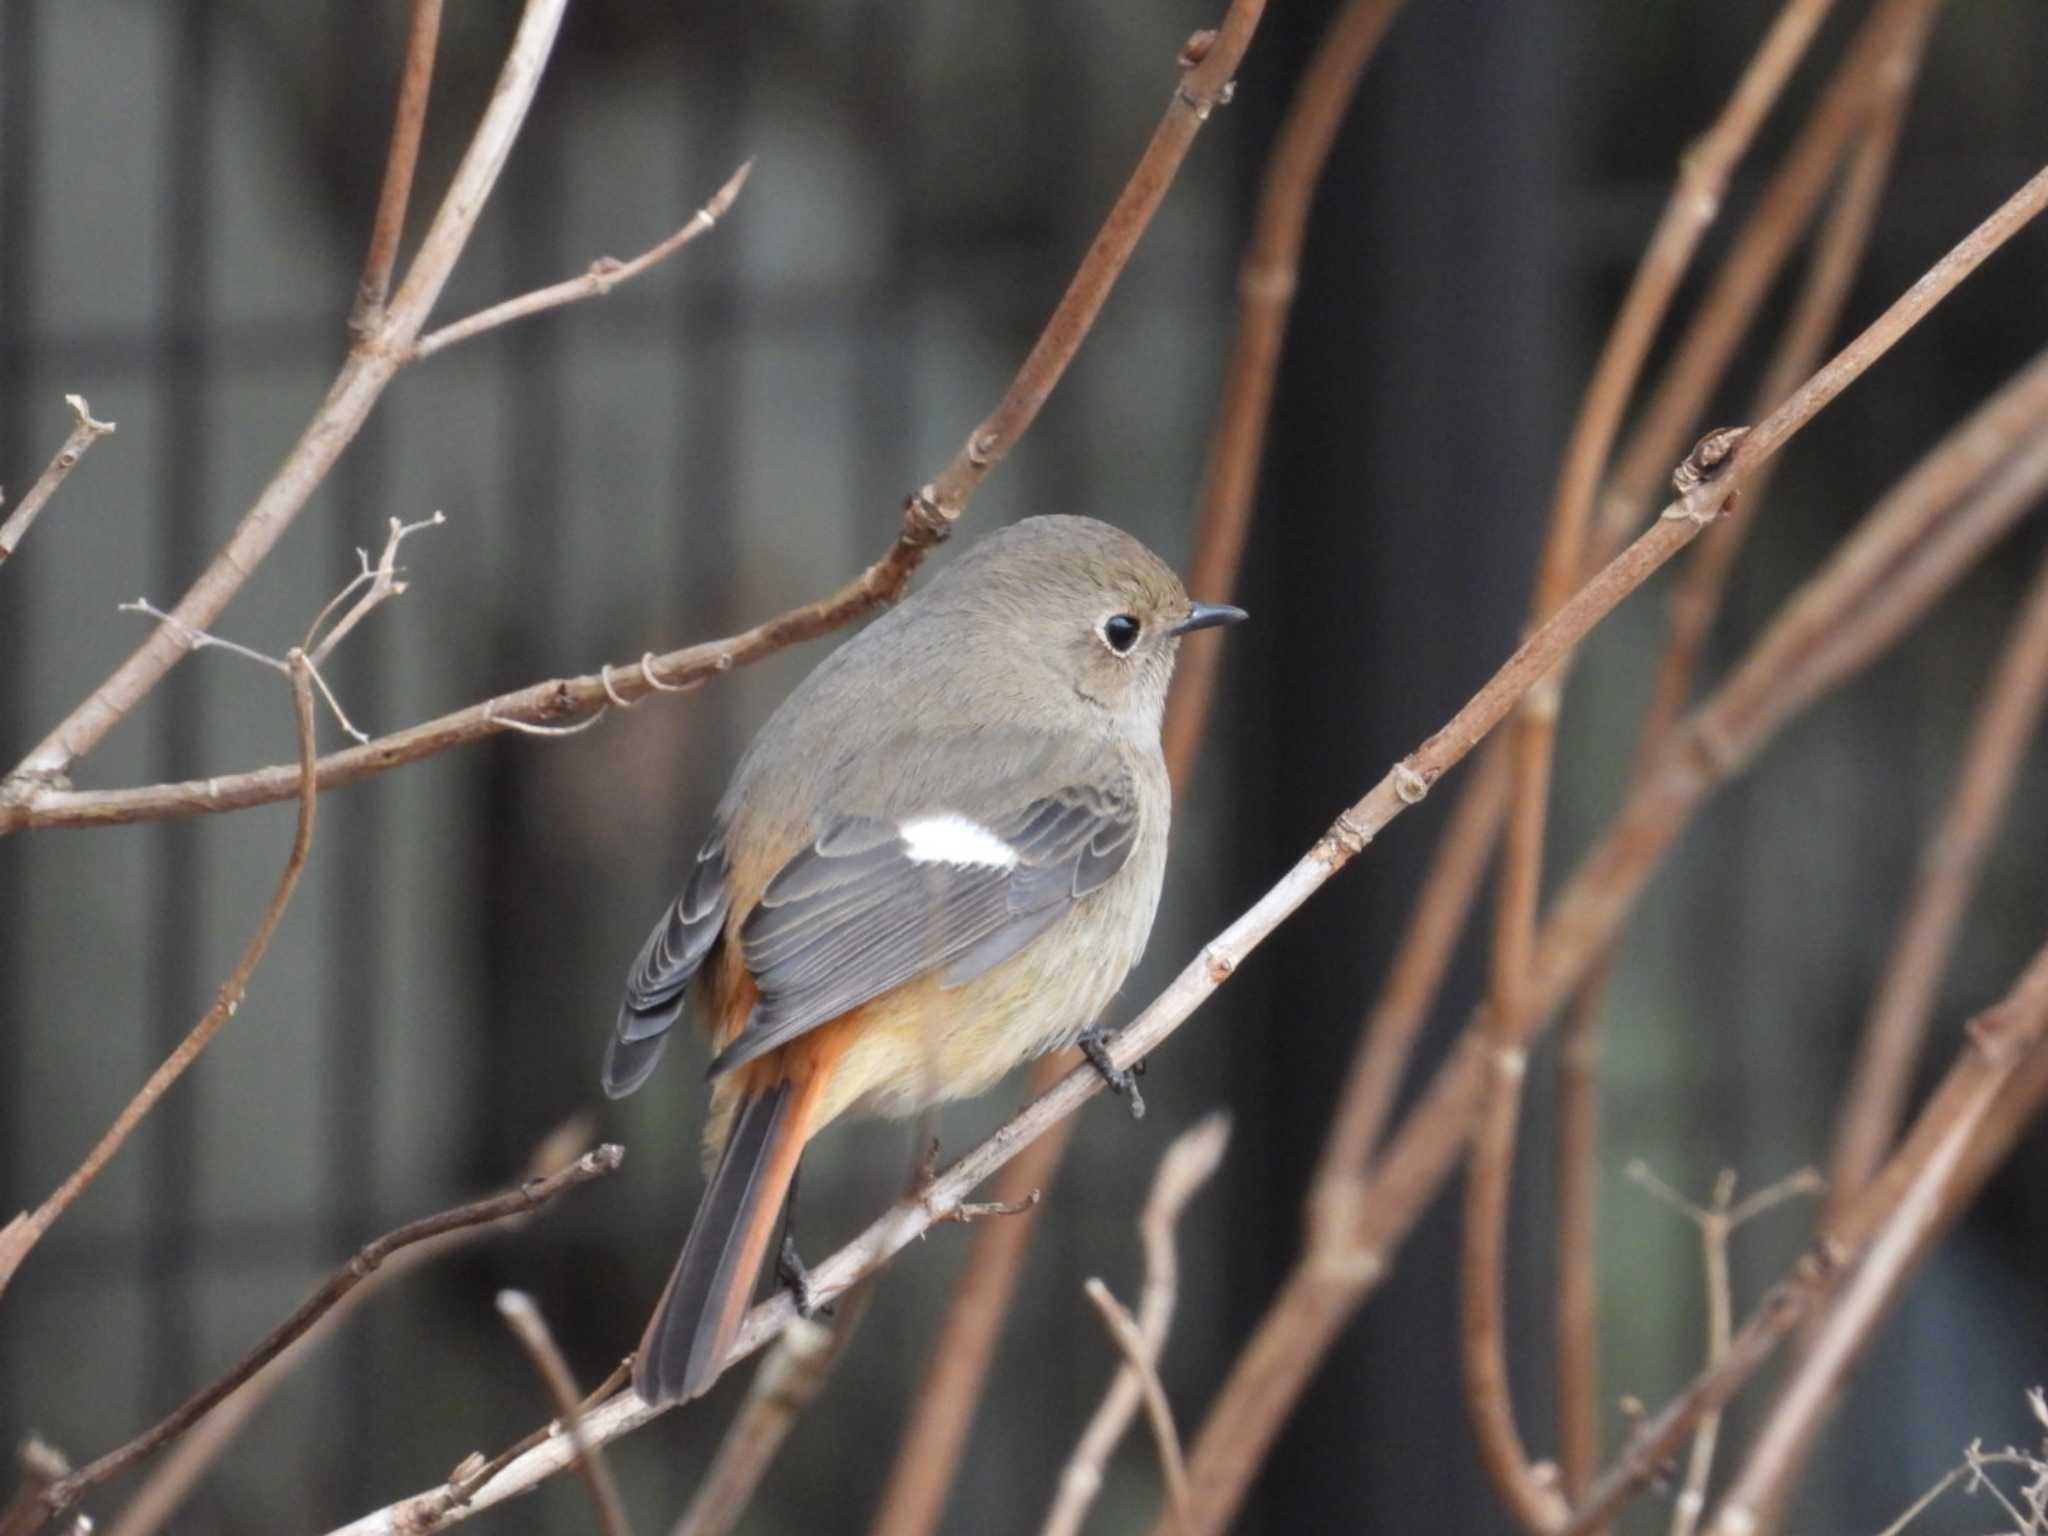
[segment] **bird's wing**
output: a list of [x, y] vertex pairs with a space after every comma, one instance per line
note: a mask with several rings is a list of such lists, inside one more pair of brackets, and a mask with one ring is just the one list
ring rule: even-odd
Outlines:
[[971, 981], [1022, 950], [1079, 899], [1108, 880], [1126, 862], [1138, 838], [1136, 790], [1128, 770], [1105, 752], [1088, 771], [1048, 783], [1042, 771], [951, 804], [934, 802], [881, 815], [837, 816], [774, 875], [740, 930], [744, 959], [760, 997], [743, 1031], [712, 1061], [712, 1076], [728, 1071], [914, 978], [937, 973], [948, 987]]
[[615, 1098], [631, 1093], [644, 1082], [657, 1064], [682, 1007], [685, 990], [719, 937], [730, 905], [724, 827], [715, 829], [697, 856], [696, 866], [682, 893], [647, 938], [632, 968], [604, 1063], [602, 1081], [607, 1094]]

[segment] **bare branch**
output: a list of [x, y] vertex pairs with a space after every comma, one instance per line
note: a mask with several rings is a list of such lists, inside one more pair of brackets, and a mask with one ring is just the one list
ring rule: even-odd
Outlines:
[[[365, 551], [357, 550], [362, 570], [316, 617], [302, 643], [315, 667], [323, 664], [339, 644], [368, 613], [385, 600], [404, 593], [409, 585], [398, 578], [402, 572], [395, 559], [404, 540], [417, 531], [446, 524], [445, 514], [438, 509], [430, 518], [408, 524], [392, 517], [386, 544], [376, 565], [372, 567]], [[366, 586], [358, 600], [316, 645], [315, 639], [324, 623], [348, 596]]]
[[[1181, 79], [1158, 129], [1049, 321], [997, 407], [938, 476], [908, 500], [896, 539], [880, 559], [835, 592], [725, 640], [693, 645], [629, 668], [542, 682], [324, 758], [318, 770], [321, 789], [347, 783], [507, 730], [578, 722], [610, 702], [631, 702], [652, 693], [683, 691], [732, 668], [837, 628], [897, 597], [931, 547], [947, 536], [970, 496], [1031, 423], [1077, 351], [1208, 114], [1224, 96], [1265, 0], [1233, 0], [1223, 24]], [[90, 749], [183, 654], [184, 632], [164, 628], [0, 784], [0, 833], [58, 825], [98, 825], [218, 812], [283, 799], [291, 771], [281, 766], [207, 779], [118, 791], [73, 792], [56, 783], [71, 761]], [[368, 356], [353, 354], [321, 417], [222, 555], [174, 612], [191, 628], [202, 628], [227, 601], [288, 521], [341, 450], [328, 419], [347, 405], [350, 437], [395, 367], [385, 347]], [[468, 229], [437, 220], [386, 320], [387, 333], [416, 316], [440, 291], [430, 261], [454, 260], [448, 245]], [[515, 67], [539, 69], [528, 42], [516, 43], [493, 105], [507, 94]], [[566, 0], [531, 0], [521, 39], [537, 25], [534, 10], [546, 9], [556, 21]], [[279, 511], [287, 477], [293, 485], [288, 511]]]
[[380, 325], [408, 209], [427, 110], [441, 19], [442, 0], [412, 0], [405, 57], [384, 174], [364, 268], [349, 321], [350, 329], [361, 337], [373, 334]]
[[299, 815], [292, 845], [274, 892], [251, 937], [208, 1011], [131, 1099], [83, 1161], [34, 1212], [24, 1212], [0, 1230], [0, 1295], [31, 1249], [98, 1176], [157, 1103], [240, 1007], [255, 971], [265, 955], [298, 882], [311, 845], [317, 791], [313, 771], [316, 754], [310, 667], [302, 653], [294, 651], [287, 660], [300, 750]]
[[[1173, 1141], [1162, 1159], [1139, 1224], [1146, 1260], [1136, 1333], [1149, 1372], [1159, 1356], [1171, 1325], [1178, 1289], [1178, 1265], [1175, 1234], [1182, 1210], [1219, 1167], [1230, 1136], [1228, 1116], [1215, 1112]], [[1105, 1468], [1148, 1389], [1138, 1364], [1130, 1363], [1118, 1371], [1064, 1469], [1040, 1536], [1076, 1536], [1101, 1486]], [[1177, 1512], [1186, 1510], [1185, 1472], [1175, 1434], [1168, 1480]], [[1166, 1440], [1161, 1440], [1162, 1461], [1166, 1459]]]
[[[386, 1254], [376, 1269], [321, 1316], [318, 1321], [204, 1415], [173, 1444], [108, 1527], [108, 1536], [152, 1536], [166, 1525], [200, 1479], [272, 1393], [361, 1304], [411, 1270], [434, 1261], [475, 1240], [522, 1225], [532, 1212], [523, 1210], [476, 1225], [455, 1228]], [[543, 1180], [569, 1169], [590, 1138], [589, 1116], [576, 1114], [543, 1137], [526, 1161], [522, 1184]]]
[[588, 1444], [583, 1432], [578, 1391], [574, 1377], [534, 1299], [525, 1292], [509, 1289], [499, 1292], [495, 1306], [518, 1339], [553, 1400], [574, 1457], [573, 1465], [590, 1492], [602, 1536], [630, 1536], [630, 1527], [616, 1481], [600, 1449]]
[[1566, 1504], [1555, 1484], [1555, 1468], [1540, 1469], [1530, 1462], [1515, 1416], [1507, 1370], [1505, 1276], [1507, 1230], [1514, 1143], [1518, 1128], [1526, 1052], [1489, 1016], [1486, 1034], [1490, 1055], [1486, 1109], [1481, 1116], [1467, 1176], [1460, 1269], [1460, 1353], [1467, 1409], [1484, 1471], [1521, 1528], [1538, 1534], [1558, 1531], [1567, 1516]]
[[616, 1170], [623, 1160], [623, 1149], [610, 1143], [592, 1150], [558, 1172], [496, 1196], [471, 1202], [401, 1226], [364, 1247], [226, 1373], [190, 1398], [155, 1426], [48, 1487], [38, 1504], [39, 1518], [18, 1527], [0, 1526], [0, 1536], [22, 1536], [77, 1502], [86, 1492], [124, 1472], [180, 1436], [315, 1325], [346, 1296], [370, 1278], [393, 1253], [451, 1232], [529, 1214], [564, 1192]]
[[117, 423], [94, 420], [84, 396], [72, 394], [65, 397], [74, 414], [75, 424], [57, 453], [30, 488], [12, 514], [0, 523], [0, 565], [11, 556], [54, 493], [99, 438], [117, 431]]
[[[1247, 538], [1281, 353], [1298, 281], [1308, 216], [1332, 147], [1363, 75], [1403, 0], [1348, 0], [1335, 14], [1298, 82], [1263, 172], [1256, 221], [1238, 273], [1235, 324], [1198, 504], [1187, 590], [1203, 600], [1227, 601], [1233, 591]], [[1185, 794], [1213, 695], [1221, 650], [1213, 638], [1196, 635], [1181, 646], [1164, 733], [1164, 748], [1177, 796]]]
[[2048, 563], [2044, 566], [2013, 625], [2005, 651], [1985, 692], [1947, 804], [1922, 856], [1921, 871], [1867, 1021], [1854, 1073], [1839, 1113], [1828, 1212], [1830, 1217], [1859, 1192], [1893, 1139], [1942, 975], [1985, 858], [2001, 824], [2022, 759], [2048, 702]]
[[[1735, 1205], [1736, 1175], [1726, 1169], [1716, 1181], [1710, 1205], [1702, 1207], [1679, 1194], [1639, 1161], [1627, 1168], [1627, 1175], [1661, 1202], [1690, 1220], [1700, 1232], [1707, 1303], [1707, 1369], [1718, 1367], [1728, 1356], [1733, 1329], [1733, 1305], [1728, 1258], [1729, 1237], [1746, 1221], [1796, 1196], [1818, 1192], [1822, 1186], [1818, 1173], [1809, 1168], [1797, 1171]], [[1674, 1502], [1670, 1536], [1692, 1536], [1703, 1510], [1720, 1427], [1720, 1412], [1704, 1413], [1695, 1429], [1684, 1485]]]
[[[527, 115], [568, 0], [527, 0], [496, 84], [469, 147], [399, 289], [373, 331], [358, 337], [329, 392], [306, 429], [228, 540], [172, 610], [180, 626], [162, 625], [28, 754], [5, 781], [15, 795], [54, 783], [112, 731], [189, 651], [188, 635], [209, 629], [294, 520], [357, 432], [401, 366], [470, 236]], [[407, 71], [431, 62], [416, 32]]]
[[665, 260], [708, 231], [730, 211], [751, 172], [753, 160], [745, 161], [709, 200], [683, 226], [650, 249], [624, 262], [610, 256], [598, 257], [582, 275], [504, 301], [431, 332], [414, 344], [408, 361], [419, 362], [452, 345], [511, 322], [586, 299], [601, 297]]
[[1799, 135], [1736, 238], [1652, 393], [1613, 473], [1601, 514], [1612, 541], [1626, 536], [1653, 504], [1674, 460], [1691, 437], [1740, 340], [1818, 204], [1856, 132], [1886, 90], [1886, 69], [1907, 30], [1925, 27], [1940, 0], [1879, 0], [1858, 30]]
[[[722, 1536], [733, 1528], [795, 1421], [816, 1396], [851, 1332], [851, 1320], [842, 1315], [833, 1328], [798, 1317], [776, 1342], [750, 1380], [746, 1399], [683, 1517], [677, 1523], [670, 1536]], [[859, 1305], [866, 1292], [857, 1292], [840, 1311]]]
[[1083, 1289], [1097, 1309], [1136, 1378], [1164, 1470], [1172, 1527], [1184, 1532], [1192, 1529], [1191, 1507], [1184, 1456], [1166, 1396], [1138, 1324], [1098, 1277], [1089, 1277]]

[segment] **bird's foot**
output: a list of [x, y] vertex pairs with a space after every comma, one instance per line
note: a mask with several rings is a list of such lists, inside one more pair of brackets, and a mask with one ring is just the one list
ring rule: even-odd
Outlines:
[[777, 1257], [776, 1272], [778, 1281], [790, 1291], [799, 1316], [807, 1320], [834, 1316], [834, 1306], [816, 1300], [810, 1273], [799, 1254], [793, 1237], [785, 1232]]
[[1118, 1068], [1111, 1057], [1101, 1031], [1091, 1030], [1081, 1036], [1077, 1043], [1086, 1058], [1102, 1078], [1110, 1090], [1125, 1098], [1131, 1117], [1139, 1120], [1145, 1115], [1145, 1103], [1135, 1080], [1145, 1072], [1145, 1063], [1142, 1058], [1129, 1069]]

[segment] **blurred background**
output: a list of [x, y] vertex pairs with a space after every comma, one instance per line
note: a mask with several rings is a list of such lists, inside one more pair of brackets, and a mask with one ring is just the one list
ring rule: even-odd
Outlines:
[[[530, 681], [725, 633], [827, 589], [883, 547], [902, 503], [1001, 393], [1158, 118], [1181, 42], [1221, 8], [1182, 0], [578, 2], [520, 142], [439, 319], [652, 245], [752, 155], [756, 174], [728, 224], [611, 298], [492, 333], [408, 372], [220, 628], [271, 652], [288, 646], [393, 518], [449, 517], [405, 547], [413, 589], [346, 643], [329, 674], [357, 723], [385, 731]], [[697, 1197], [701, 1077], [686, 1055], [628, 1104], [601, 1104], [595, 1070], [625, 967], [681, 876], [730, 764], [824, 642], [558, 742], [509, 735], [325, 797], [308, 877], [239, 1017], [22, 1271], [0, 1308], [0, 1444], [38, 1431], [82, 1460], [129, 1436], [226, 1365], [348, 1252], [392, 1225], [511, 1181], [548, 1130], [581, 1111], [630, 1153], [622, 1173], [380, 1294], [262, 1410], [172, 1528], [316, 1531], [423, 1487], [549, 1416], [541, 1389], [490, 1304], [500, 1286], [532, 1290], [588, 1383], [632, 1346]], [[1448, 716], [1512, 645], [1575, 400], [1687, 144], [1711, 119], [1776, 8], [1761, 2], [1412, 0], [1369, 72], [1318, 199], [1240, 597], [1256, 621], [1229, 637], [1216, 719], [1180, 823], [1160, 927], [1119, 1008], [1134, 1010], [1396, 758]], [[119, 422], [0, 576], [0, 758], [11, 764], [144, 634], [120, 600], [173, 601], [246, 508], [333, 378], [380, 174], [406, 10], [401, 1], [8, 0], [0, 9], [0, 481], [24, 489], [67, 430], [67, 390]], [[1659, 1403], [1696, 1369], [1704, 1318], [1695, 1234], [1621, 1177], [1631, 1158], [1699, 1197], [1724, 1166], [1755, 1187], [1826, 1156], [1830, 1107], [1978, 689], [2044, 541], [2025, 527], [1884, 664], [1794, 724], [1691, 830], [1634, 921], [1613, 999], [1601, 1225], [1608, 1394]], [[1185, 1286], [1163, 1373], [1188, 1433], [1296, 1248], [1301, 1191], [1367, 1004], [1450, 796], [1432, 798], [1326, 890], [1153, 1060], [1142, 1124], [1097, 1101], [1048, 1203], [945, 1529], [1032, 1530], [1114, 1360], [1080, 1280], [1137, 1295], [1136, 1208], [1170, 1134], [1217, 1106], [1236, 1123], [1227, 1164], [1184, 1223]], [[293, 813], [278, 806], [198, 821], [0, 841], [0, 1214], [38, 1204], [212, 998], [273, 887]], [[1113, 519], [1183, 563], [1257, 172], [1330, 5], [1277, 4], [1065, 384], [971, 510], [962, 537], [1054, 508]], [[2048, 1376], [2040, 1265], [2048, 1160], [2036, 1139], [1919, 1281], [1827, 1434], [1794, 1529], [1876, 1531], [1978, 1438], [2027, 1439], [2022, 1390]], [[1470, 1449], [1455, 1367], [1454, 1202], [1440, 1202], [1292, 1419], [1239, 1529], [1505, 1529]], [[2048, 338], [2048, 235], [2027, 232], [1797, 441], [1742, 565], [1712, 654], [1725, 662], [1887, 483]], [[2048, 11], [2035, 0], [1973, 0], [1942, 14], [1847, 326], [1860, 326], [2038, 166], [2048, 145]], [[968, 1233], [946, 1228], [903, 1256], [742, 1527], [751, 1532], [864, 1530]], [[287, 690], [243, 661], [193, 657], [83, 767], [87, 788], [227, 772], [291, 756]], [[1662, 624], [1662, 583], [1600, 631], [1568, 695], [1551, 869], [1562, 871], [1617, 802]], [[1948, 976], [1928, 1073], [2039, 943], [2048, 901], [2048, 754], [2036, 754]], [[1531, 1421], [1548, 1422], [1550, 1054], [1537, 1059], [1513, 1248], [1515, 1380]], [[912, 1152], [906, 1127], [842, 1129], [806, 1164], [806, 1250], [822, 1256], [894, 1195]], [[517, 6], [450, 6], [416, 204], [431, 207], [489, 89]], [[738, 1371], [707, 1401], [626, 1440], [613, 1458], [642, 1531], [679, 1512], [741, 1395]], [[1732, 192], [1738, 217], [1864, 5], [1836, 15]], [[1156, 1463], [1141, 1431], [1114, 1464], [1094, 1529], [1142, 1530], [1158, 1501]], [[1810, 1213], [1790, 1209], [1737, 1239], [1737, 1302], [1746, 1305], [1798, 1250]], [[588, 1529], [583, 1490], [560, 1478], [489, 1529]], [[1426, 1045], [1434, 1061], [1481, 987], [1469, 944]], [[1015, 1101], [1012, 1089], [944, 1116], [948, 1152], [969, 1148]], [[1739, 363], [1715, 420], [1741, 420], [1761, 348]], [[1926, 1530], [1982, 1529], [1968, 1505], [1927, 1516]]]

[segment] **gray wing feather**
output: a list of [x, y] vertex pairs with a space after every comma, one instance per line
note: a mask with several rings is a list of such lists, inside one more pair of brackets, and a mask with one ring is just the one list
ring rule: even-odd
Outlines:
[[1111, 878], [1130, 856], [1137, 834], [1135, 795], [1127, 775], [1106, 783], [1076, 785], [1036, 796], [1002, 813], [971, 818], [1018, 854], [1014, 866], [912, 861], [896, 822], [862, 815], [837, 820], [775, 875], [741, 931], [743, 955], [761, 996], [745, 1029], [712, 1063], [711, 1076], [726, 1072], [910, 980], [937, 971], [946, 987], [969, 982], [1026, 948], [1081, 897]]
[[725, 886], [726, 861], [722, 833], [715, 832], [699, 854], [696, 866], [682, 894], [650, 934], [631, 969], [604, 1062], [602, 1084], [609, 1097], [623, 1097], [638, 1088], [656, 1067], [682, 1009], [685, 991], [719, 937], [730, 901]]

